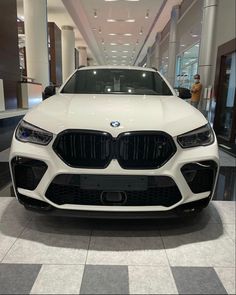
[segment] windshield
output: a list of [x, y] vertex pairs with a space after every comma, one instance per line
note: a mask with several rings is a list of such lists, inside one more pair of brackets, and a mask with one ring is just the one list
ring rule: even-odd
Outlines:
[[141, 70], [119, 69], [92, 69], [88, 70], [79, 70], [71, 77], [62, 90], [61, 93], [72, 93], [95, 94], [114, 94], [155, 95], [173, 95], [171, 91], [165, 82], [162, 78], [157, 72]]

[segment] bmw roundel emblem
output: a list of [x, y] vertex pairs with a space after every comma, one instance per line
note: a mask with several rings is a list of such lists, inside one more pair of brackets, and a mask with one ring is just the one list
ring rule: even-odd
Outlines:
[[119, 127], [120, 126], [120, 122], [118, 121], [113, 121], [109, 124], [113, 127]]

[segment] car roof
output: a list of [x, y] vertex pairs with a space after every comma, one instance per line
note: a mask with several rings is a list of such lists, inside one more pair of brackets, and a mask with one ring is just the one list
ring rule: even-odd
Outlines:
[[158, 71], [153, 68], [140, 67], [134, 66], [115, 66], [105, 65], [103, 66], [82, 66], [76, 70], [79, 70], [77, 71], [84, 70], [88, 70], [105, 69], [124, 69], [134, 70], [147, 71], [154, 72]]

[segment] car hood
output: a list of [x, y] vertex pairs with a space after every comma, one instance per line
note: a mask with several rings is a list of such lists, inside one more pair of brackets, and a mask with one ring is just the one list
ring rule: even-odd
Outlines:
[[[206, 119], [200, 112], [178, 97], [172, 96], [131, 95], [105, 94], [94, 95], [92, 94], [58, 94], [47, 99], [27, 113], [24, 120], [34, 125], [56, 134], [66, 129], [79, 129], [102, 130], [110, 133], [115, 137], [120, 133], [128, 131], [149, 130], [159, 130], [164, 131], [173, 136], [175, 136], [197, 128], [207, 123]], [[110, 125], [111, 121], [120, 121], [120, 126], [115, 128]]]

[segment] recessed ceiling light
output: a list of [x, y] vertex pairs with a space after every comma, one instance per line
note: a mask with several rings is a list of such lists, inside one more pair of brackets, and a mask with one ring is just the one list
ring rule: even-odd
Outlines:
[[126, 36], [132, 36], [132, 34], [130, 33], [126, 33], [122, 35]]
[[116, 50], [112, 50], [111, 52], [116, 53], [117, 51]]
[[109, 44], [113, 46], [118, 45], [117, 43], [111, 43]]
[[[125, 46], [130, 46], [130, 43], [124, 43], [123, 45]], [[122, 44], [121, 45], [122, 45]]]
[[122, 56], [122, 58], [127, 58], [127, 56]]
[[128, 53], [130, 51], [126, 50], [121, 51], [124, 53]]
[[182, 44], [179, 46], [184, 47], [185, 47], [185, 44]]
[[139, 33], [141, 36], [143, 34], [143, 30], [142, 27]]
[[135, 22], [135, 19], [129, 19], [125, 20], [125, 22], [131, 23]]
[[112, 56], [112, 58], [117, 58], [117, 56]]
[[149, 8], [146, 12], [145, 18], [148, 19], [149, 17]]
[[118, 34], [114, 33], [109, 33], [108, 35], [112, 36], [116, 36]]
[[190, 35], [194, 38], [198, 37], [198, 34], [192, 34]]
[[196, 44], [195, 47], [199, 47], [199, 44]]
[[94, 18], [97, 18], [98, 17], [96, 8], [94, 11]]
[[135, 19], [107, 19], [107, 22], [129, 22], [127, 23], [135, 22]]
[[101, 34], [102, 32], [101, 27], [99, 27], [98, 33]]

